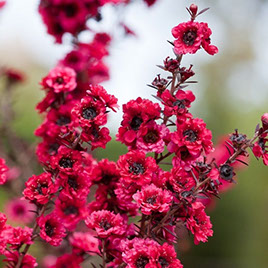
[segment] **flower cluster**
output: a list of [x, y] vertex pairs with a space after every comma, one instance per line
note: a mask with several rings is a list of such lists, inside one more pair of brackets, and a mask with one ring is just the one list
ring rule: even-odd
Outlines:
[[[117, 99], [98, 84], [108, 78], [108, 71], [102, 61], [104, 56], [108, 55], [109, 35], [102, 33], [96, 34], [90, 44], [78, 42], [77, 34], [86, 28], [86, 20], [90, 17], [98, 18], [99, 8], [108, 3], [117, 4], [130, 1], [104, 0], [87, 0], [83, 1], [63, 0], [43, 0], [39, 6], [39, 10], [48, 26], [48, 30], [60, 43], [63, 33], [68, 32], [75, 36], [74, 49], [53, 69], [41, 81], [41, 85], [46, 94], [45, 98], [38, 104], [37, 109], [45, 115], [44, 121], [37, 129], [35, 134], [43, 139], [37, 148], [36, 154], [44, 169], [43, 173], [31, 176], [25, 184], [23, 204], [16, 201], [12, 207], [22, 211], [30, 203], [37, 215], [34, 228], [12, 227], [6, 223], [6, 216], [0, 212], [0, 253], [5, 255], [8, 266], [16, 268], [23, 267], [31, 268], [37, 266], [35, 258], [27, 254], [31, 244], [38, 238], [56, 248], [54, 257], [48, 256], [46, 268], [74, 267], [78, 268], [92, 256], [101, 256], [103, 268], [121, 267], [132, 268], [183, 268], [174, 247], [179, 238], [178, 225], [193, 235], [194, 243], [206, 242], [213, 235], [212, 224], [206, 212], [206, 208], [212, 197], [216, 196], [235, 181], [235, 170], [239, 164], [247, 164], [247, 149], [251, 149], [257, 158], [262, 158], [265, 165], [268, 165], [268, 114], [262, 116], [262, 126], [258, 126], [252, 139], [235, 130], [224, 143], [226, 147], [225, 152], [221, 148], [213, 149], [212, 134], [202, 119], [194, 116], [190, 113], [191, 104], [195, 101], [195, 96], [191, 90], [184, 90], [195, 74], [191, 67], [182, 66], [183, 54], [196, 53], [201, 47], [212, 56], [218, 52], [217, 48], [210, 44], [211, 30], [205, 22], [195, 22], [196, 17], [206, 10], [198, 12], [197, 5], [191, 5], [188, 10], [191, 16], [191, 21], [180, 24], [172, 29], [175, 58], [167, 57], [160, 68], [168, 73], [167, 78], [156, 77], [150, 86], [155, 90], [158, 103], [139, 97], [123, 105], [123, 118], [115, 138], [126, 146], [128, 151], [115, 162], [108, 159], [95, 160], [91, 152], [98, 148], [104, 148], [111, 139], [107, 125], [109, 112], [117, 111]], [[5, 182], [7, 169], [5, 162], [1, 159], [0, 184]], [[145, 0], [149, 6], [156, 2]]]

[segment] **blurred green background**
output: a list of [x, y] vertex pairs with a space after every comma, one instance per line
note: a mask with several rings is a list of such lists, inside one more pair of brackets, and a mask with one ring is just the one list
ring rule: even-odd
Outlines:
[[[202, 20], [208, 21], [213, 30], [212, 43], [219, 46], [220, 52], [217, 56], [211, 57], [200, 51], [195, 59], [192, 55], [185, 61], [194, 64], [194, 69], [197, 74], [198, 85], [193, 86], [193, 90], [197, 97], [192, 109], [194, 116], [202, 117], [212, 131], [215, 143], [221, 135], [231, 133], [235, 128], [251, 137], [262, 114], [268, 111], [268, 75], [267, 71], [268, 55], [268, 36], [267, 32], [268, 20], [268, 4], [265, 0], [208, 1], [195, 1], [203, 7], [211, 6], [211, 11], [202, 16]], [[224, 267], [233, 268], [268, 268], [268, 168], [251, 156], [250, 167], [237, 173], [238, 183], [233, 189], [222, 195], [215, 208], [209, 212], [214, 228], [214, 236], [210, 238], [208, 243], [196, 246], [185, 244], [185, 250], [180, 250], [179, 256], [185, 267], [204, 268], [220, 268]], [[35, 54], [30, 54], [26, 44], [18, 42], [11, 42], [17, 39], [9, 33], [9, 39], [1, 40], [0, 56], [3, 60], [3, 65], [22, 69], [27, 75], [27, 82], [16, 88], [14, 100], [14, 107], [16, 114], [14, 127], [20, 136], [31, 142], [36, 142], [33, 132], [41, 121], [40, 117], [34, 109], [35, 105], [43, 96], [38, 83], [64, 52], [52, 53], [53, 60], [49, 62], [35, 58]], [[105, 84], [107, 89], [120, 87], [115, 77], [121, 77], [120, 81], [127, 89], [132, 76], [144, 86], [137, 85], [140, 91], [130, 92], [128, 97], [133, 98], [144, 92], [148, 96], [153, 93], [145, 84], [150, 83], [159, 71], [154, 65], [161, 63], [168, 50], [161, 50], [161, 46], [167, 46], [171, 55], [171, 50], [165, 42], [170, 28], [163, 29], [159, 26], [162, 43], [159, 48], [159, 53], [152, 54], [149, 50], [139, 61], [139, 65], [132, 64], [133, 72], [127, 76], [122, 74], [120, 69], [113, 69], [111, 81]], [[153, 25], [162, 21], [159, 16], [165, 11], [161, 19], [167, 20], [166, 24], [172, 26], [188, 18], [184, 7], [192, 2], [188, 1], [161, 0], [148, 12], [148, 24]], [[108, 62], [112, 68], [116, 66], [118, 51], [118, 45], [126, 60], [118, 59], [125, 64], [129, 64], [129, 58], [124, 53], [124, 46], [130, 44], [136, 48], [139, 53], [146, 45], [141, 36], [140, 40], [122, 41], [120, 45], [114, 44], [111, 57]], [[121, 153], [126, 151], [125, 147], [113, 141], [107, 146], [107, 150], [100, 150], [96, 153], [98, 158], [106, 157], [115, 161]], [[0, 210], [3, 211], [4, 202], [8, 196], [0, 187]], [[119, 124], [119, 118], [112, 118], [110, 125], [115, 131]], [[120, 90], [118, 94], [114, 91], [122, 104], [125, 97]], [[150, 36], [152, 46], [157, 46], [154, 37], [157, 29]], [[139, 72], [134, 72], [141, 66], [146, 66], [139, 80]], [[48, 43], [53, 48], [53, 40], [49, 39]], [[42, 57], [50, 57], [49, 53]], [[174, 14], [175, 8], [179, 14]], [[19, 1], [12, 0], [13, 4]], [[136, 27], [138, 34], [140, 28]], [[143, 23], [147, 22], [144, 18]]]

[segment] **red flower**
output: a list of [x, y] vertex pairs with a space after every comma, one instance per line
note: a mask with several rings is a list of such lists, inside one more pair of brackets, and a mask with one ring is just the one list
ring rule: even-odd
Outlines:
[[77, 172], [81, 168], [82, 164], [82, 159], [83, 161], [82, 155], [79, 151], [68, 148], [64, 146], [60, 146], [58, 150], [58, 154], [56, 156], [52, 156], [51, 159], [51, 166], [53, 169], [57, 169], [65, 173], [70, 174]]
[[6, 163], [4, 159], [0, 158], [0, 185], [4, 184], [6, 182], [7, 178], [7, 173], [9, 169], [6, 165]]
[[110, 133], [109, 129], [105, 127], [101, 128], [97, 126], [92, 125], [91, 127], [85, 127], [82, 132], [81, 137], [82, 140], [89, 143], [91, 146], [91, 150], [95, 150], [97, 148], [104, 148], [105, 150], [106, 145], [111, 139]]
[[120, 170], [120, 174], [122, 177], [124, 181], [124, 183], [129, 184], [134, 183], [140, 186], [142, 186], [150, 183], [152, 179], [153, 174], [157, 171], [158, 167], [155, 161], [152, 157], [145, 157], [145, 153], [138, 151], [131, 151], [124, 155], [120, 156], [118, 161], [117, 164]]
[[211, 29], [208, 27], [207, 23], [200, 23], [192, 21], [187, 21], [189, 22], [182, 23], [172, 29], [172, 33], [175, 39], [174, 44], [174, 52], [179, 55], [188, 53], [193, 54], [197, 52], [197, 50], [201, 48], [202, 45], [206, 52], [212, 55], [216, 54], [218, 51], [217, 47], [210, 44], [210, 36], [212, 33]]
[[195, 99], [195, 97], [192, 91], [188, 91], [178, 90], [175, 95], [176, 96], [171, 95], [169, 90], [165, 90], [161, 95], [162, 102], [165, 106], [164, 110], [164, 114], [169, 117], [173, 115], [185, 114], [191, 106], [191, 104]]
[[189, 209], [189, 212], [190, 216], [187, 220], [186, 225], [189, 230], [194, 234], [194, 243], [198, 245], [200, 241], [203, 242], [207, 242], [207, 238], [213, 235], [212, 226], [211, 222], [210, 221], [210, 217], [206, 215], [205, 210], [204, 212], [205, 207], [202, 203], [198, 202], [196, 202], [192, 204], [192, 208]]
[[62, 224], [61, 220], [54, 214], [48, 214], [50, 215], [43, 216], [43, 215], [37, 218], [37, 222], [39, 226], [40, 230], [40, 237], [46, 241], [48, 243], [54, 246], [58, 246], [61, 244], [62, 240], [66, 235], [64, 226]]
[[84, 233], [80, 232], [74, 232], [70, 238], [69, 237], [70, 244], [71, 244], [73, 248], [73, 252], [78, 255], [82, 255], [84, 253], [91, 254], [89, 255], [94, 255], [98, 253], [99, 251], [99, 247], [98, 249], [99, 244], [99, 240], [90, 233], [88, 232]]
[[23, 228], [19, 227], [14, 227], [7, 225], [6, 225], [4, 230], [2, 231], [2, 235], [3, 235], [5, 239], [12, 249], [16, 250], [20, 248], [22, 244], [26, 244], [30, 245], [33, 244], [32, 237], [32, 235], [33, 229], [26, 227]]
[[147, 124], [143, 124], [140, 128], [137, 134], [137, 141], [136, 146], [139, 151], [142, 151], [146, 153], [149, 152], [163, 153], [165, 146], [165, 141], [167, 138], [169, 134], [169, 130], [164, 124], [160, 125], [156, 124], [155, 121], [151, 121]]
[[63, 172], [60, 172], [58, 176], [58, 184], [62, 187], [61, 194], [66, 196], [70, 198], [76, 198], [84, 200], [87, 196], [88, 195], [90, 190], [89, 190], [91, 185], [89, 176], [84, 170], [80, 170], [82, 171], [71, 173], [73, 174], [67, 174]]
[[173, 246], [168, 244], [169, 243], [164, 243], [162, 246], [160, 245], [153, 247], [152, 252], [151, 254], [156, 261], [156, 266], [154, 267], [160, 268], [164, 268], [162, 267], [169, 268], [183, 268], [183, 266], [179, 260], [177, 258], [175, 250]]
[[53, 195], [53, 194], [57, 192], [58, 188], [58, 186], [53, 182], [52, 177], [50, 173], [43, 173], [39, 175], [38, 176], [34, 175], [28, 179], [28, 180], [25, 184], [26, 187], [23, 192], [24, 197], [29, 200], [35, 203], [40, 204], [46, 204], [50, 199]]
[[171, 152], [175, 152], [176, 154], [182, 161], [186, 162], [192, 161], [198, 158], [203, 152], [207, 154], [213, 150], [212, 137], [211, 131], [206, 128], [206, 125], [203, 120], [198, 118], [194, 119], [190, 118], [190, 119], [179, 125], [178, 126], [177, 132], [171, 133], [170, 138], [171, 141], [168, 146], [168, 150]]
[[112, 212], [105, 210], [100, 210], [102, 211], [97, 211], [93, 212], [90, 216], [89, 215], [85, 221], [85, 222], [88, 227], [94, 229], [99, 237], [104, 238], [110, 237], [112, 235], [120, 236], [124, 234], [127, 230], [127, 226], [124, 220], [121, 216], [120, 214], [115, 214]]
[[51, 109], [48, 113], [44, 122], [36, 129], [35, 134], [36, 136], [53, 138], [57, 137], [61, 135], [65, 135], [71, 132], [77, 124], [77, 122], [71, 118], [71, 111], [74, 106], [77, 103], [74, 101], [70, 101], [59, 107], [59, 109]]
[[79, 268], [81, 267], [80, 264], [81, 263], [83, 262], [83, 257], [75, 254], [64, 254], [64, 255], [57, 258], [56, 264], [49, 267], [50, 268], [63, 268], [61, 267]]
[[123, 105], [123, 121], [121, 122], [121, 126], [117, 135], [117, 140], [121, 141], [121, 143], [125, 144], [130, 147], [135, 148], [135, 144], [137, 136], [138, 131], [143, 124], [146, 125], [149, 121], [157, 119], [160, 117], [160, 112], [161, 108], [160, 108], [159, 104], [151, 102], [150, 100], [139, 98], [135, 100], [130, 100], [127, 104]]
[[164, 190], [155, 186], [154, 184], [151, 184], [144, 187], [139, 191], [135, 194], [134, 193], [133, 198], [137, 203], [141, 209], [141, 212], [146, 215], [150, 215], [153, 212], [166, 213], [169, 209], [171, 205], [173, 198], [171, 194], [168, 190]]
[[155, 249], [158, 245], [158, 243], [153, 240], [149, 239], [134, 238], [133, 240], [129, 240], [123, 241], [121, 243], [122, 251], [123, 251], [122, 255], [124, 263], [127, 264], [126, 268], [135, 268], [139, 267], [150, 268], [157, 268], [153, 254], [152, 254]]
[[[14, 252], [8, 251], [6, 251], [5, 254], [6, 259], [3, 260], [3, 261], [8, 263], [7, 266], [9, 268], [15, 268], [20, 256], [18, 251], [12, 251]], [[28, 254], [27, 254], [25, 255], [24, 255], [21, 263], [20, 268], [33, 268], [38, 266], [37, 262], [36, 264], [36, 259], [32, 256]]]
[[85, 210], [85, 204], [86, 200], [84, 199], [78, 199], [70, 198], [65, 195], [60, 194], [58, 199], [56, 201], [54, 213], [59, 217], [62, 223], [66, 229], [70, 230], [74, 230], [79, 221], [83, 219], [85, 216], [86, 211]]
[[192, 21], [187, 21], [189, 22], [182, 23], [172, 29], [172, 34], [176, 39], [174, 42], [174, 52], [179, 55], [180, 54], [185, 54], [189, 53], [192, 54], [196, 53], [198, 49], [200, 49], [201, 44], [203, 39], [203, 35], [204, 35], [202, 26], [200, 23]]
[[66, 67], [60, 67], [58, 66], [50, 71], [48, 75], [42, 80], [41, 84], [45, 90], [46, 89], [52, 90], [56, 93], [67, 92], [73, 91], [76, 87], [77, 86], [76, 81], [76, 74], [74, 70], [70, 68]]

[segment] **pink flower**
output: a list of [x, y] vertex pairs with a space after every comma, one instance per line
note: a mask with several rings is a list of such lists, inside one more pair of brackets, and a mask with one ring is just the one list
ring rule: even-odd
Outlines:
[[26, 224], [30, 223], [33, 219], [35, 215], [34, 214], [34, 210], [37, 208], [27, 200], [23, 200], [19, 198], [11, 200], [6, 204], [6, 215], [7, 213], [9, 219], [13, 221]]
[[72, 231], [81, 220], [85, 218], [86, 214], [86, 209], [85, 204], [86, 200], [85, 199], [71, 198], [65, 195], [60, 194], [58, 198], [55, 203], [55, 208], [54, 213], [59, 217], [61, 222], [65, 228]]
[[196, 53], [198, 49], [200, 49], [201, 44], [203, 39], [203, 35], [204, 35], [202, 26], [200, 23], [192, 21], [187, 21], [189, 22], [182, 23], [172, 29], [172, 34], [176, 39], [174, 42], [174, 52], [179, 55], [180, 54], [185, 54], [189, 53], [192, 54]]
[[200, 23], [192, 21], [187, 21], [189, 22], [182, 23], [172, 29], [172, 34], [176, 39], [174, 42], [174, 52], [179, 55], [188, 53], [193, 54], [197, 52], [202, 46], [206, 52], [212, 55], [216, 54], [218, 51], [217, 47], [210, 44], [210, 36], [212, 32], [207, 23]]
[[121, 216], [120, 214], [115, 214], [112, 212], [105, 210], [100, 210], [102, 211], [97, 211], [92, 213], [91, 215], [86, 218], [85, 222], [88, 227], [91, 228], [96, 231], [98, 236], [102, 238], [106, 238], [112, 235], [121, 236], [125, 233], [127, 229], [127, 225], [126, 225], [124, 220]]
[[200, 241], [203, 242], [207, 242], [207, 238], [213, 235], [212, 226], [211, 222], [210, 221], [210, 217], [206, 215], [205, 210], [204, 212], [205, 207], [202, 203], [198, 202], [194, 202], [193, 204], [192, 202], [192, 208], [189, 209], [189, 212], [190, 216], [187, 220], [186, 225], [189, 230], [194, 234], [194, 243], [198, 245]]
[[80, 151], [71, 149], [64, 146], [60, 146], [58, 150], [58, 154], [56, 156], [52, 156], [51, 159], [51, 167], [67, 174], [72, 174], [78, 171], [79, 171], [82, 166], [82, 155]]
[[43, 215], [37, 218], [37, 222], [40, 228], [40, 237], [46, 241], [48, 243], [54, 246], [59, 246], [66, 235], [64, 226], [62, 224], [61, 220], [57, 215], [52, 213], [48, 215], [44, 216]]
[[50, 173], [43, 173], [39, 175], [38, 176], [34, 175], [28, 179], [28, 180], [25, 184], [26, 187], [23, 192], [24, 197], [29, 200], [35, 203], [40, 204], [46, 204], [50, 199], [53, 195], [53, 194], [57, 192], [58, 188], [58, 186], [54, 184], [53, 180], [52, 182], [52, 177]]
[[139, 151], [142, 151], [146, 153], [149, 152], [161, 153], [164, 151], [165, 145], [165, 141], [169, 134], [169, 130], [164, 124], [160, 125], [156, 124], [155, 121], [151, 121], [147, 124], [144, 124], [140, 129], [137, 134], [137, 141], [136, 146]]
[[171, 194], [168, 190], [164, 190], [155, 186], [154, 184], [151, 184], [144, 187], [139, 191], [135, 194], [134, 193], [133, 198], [137, 203], [141, 209], [141, 212], [146, 215], [150, 215], [154, 212], [162, 213], [166, 213], [169, 209], [171, 205], [173, 198]]
[[[8, 266], [6, 267], [15, 268], [16, 264], [17, 264], [19, 259], [19, 255], [18, 251], [12, 251], [14, 252], [8, 251], [6, 251], [5, 254], [6, 259], [3, 260], [3, 261], [8, 263]], [[32, 256], [28, 254], [27, 254], [23, 256], [22, 262], [20, 268], [33, 268], [38, 266], [38, 265], [35, 258]]]
[[52, 90], [56, 93], [60, 93], [69, 92], [73, 91], [76, 87], [77, 86], [76, 81], [76, 74], [74, 70], [70, 68], [66, 67], [60, 67], [58, 66], [51, 70], [47, 76], [42, 80], [41, 85], [42, 85], [44, 89]]
[[69, 241], [73, 248], [73, 252], [78, 255], [81, 254], [86, 253], [92, 255], [94, 255], [98, 253], [99, 251], [99, 240], [90, 233], [89, 232], [85, 233], [79, 232], [74, 232], [71, 237], [70, 235]]
[[128, 184], [134, 183], [140, 186], [142, 186], [150, 183], [152, 179], [153, 174], [157, 171], [158, 167], [155, 161], [152, 157], [145, 157], [145, 153], [138, 151], [131, 151], [126, 154], [119, 157], [119, 159], [117, 163], [118, 167], [120, 170], [120, 174], [122, 177], [125, 183]]
[[117, 140], [135, 150], [137, 135], [139, 130], [142, 126], [147, 124], [149, 121], [158, 119], [160, 116], [160, 112], [161, 108], [158, 104], [146, 99], [138, 98], [135, 100], [130, 100], [127, 104], [123, 105], [123, 121], [121, 122], [121, 126], [118, 131]]

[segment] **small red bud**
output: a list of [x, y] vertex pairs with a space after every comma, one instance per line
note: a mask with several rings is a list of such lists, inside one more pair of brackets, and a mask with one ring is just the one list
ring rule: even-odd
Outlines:
[[194, 17], [197, 13], [198, 7], [198, 6], [194, 4], [191, 4], [190, 9], [190, 10], [192, 13]]
[[263, 126], [264, 129], [268, 129], [268, 113], [267, 113], [263, 114], [263, 116], [261, 118], [261, 119]]

